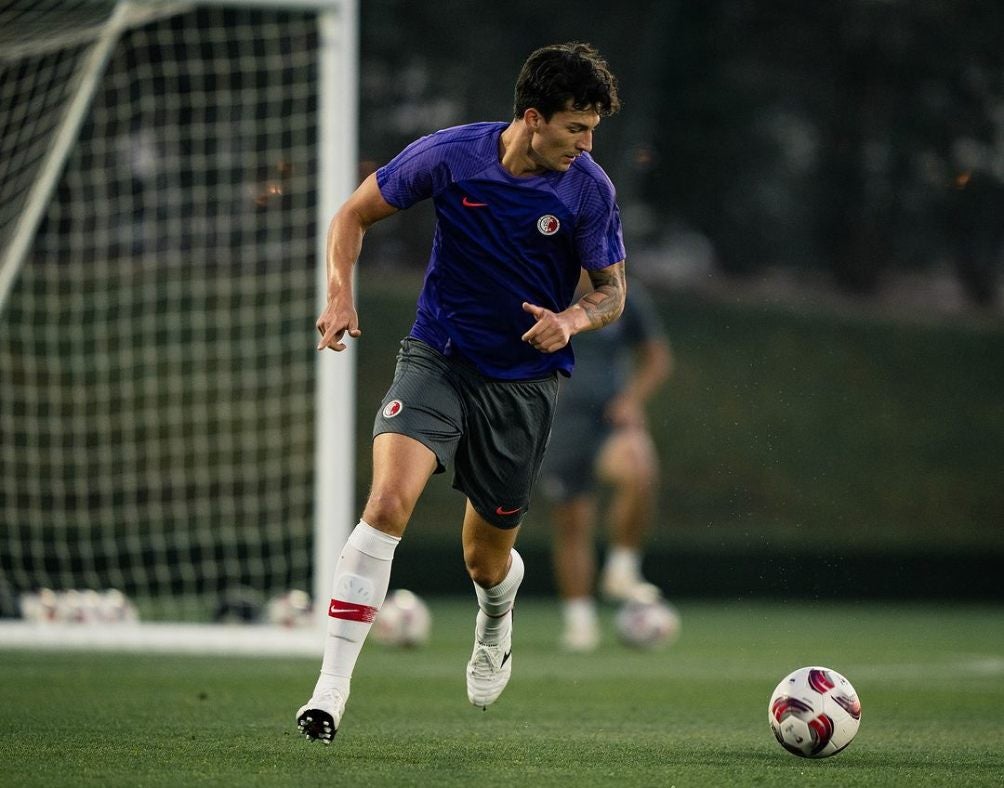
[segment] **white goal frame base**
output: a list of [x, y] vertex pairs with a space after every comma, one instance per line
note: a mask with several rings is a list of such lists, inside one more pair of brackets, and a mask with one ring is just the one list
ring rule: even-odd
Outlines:
[[76, 651], [277, 657], [316, 657], [323, 651], [325, 631], [314, 627], [288, 628], [264, 624], [231, 624], [124, 623], [101, 627], [78, 624], [38, 623], [18, 621], [0, 622], [0, 649], [43, 651]]

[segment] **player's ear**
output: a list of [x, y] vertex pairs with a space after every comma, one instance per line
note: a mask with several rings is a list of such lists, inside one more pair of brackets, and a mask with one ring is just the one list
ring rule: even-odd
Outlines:
[[527, 127], [533, 131], [537, 130], [544, 119], [540, 112], [536, 109], [531, 107], [524, 112], [523, 119]]

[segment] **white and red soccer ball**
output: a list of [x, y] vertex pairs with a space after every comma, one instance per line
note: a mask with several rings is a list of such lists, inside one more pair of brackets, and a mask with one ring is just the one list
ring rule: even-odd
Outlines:
[[810, 758], [828, 757], [838, 753], [848, 746], [858, 732], [861, 714], [861, 704], [853, 687], [847, 679], [839, 673], [826, 667], [810, 666], [797, 669], [783, 679], [772, 693], [768, 710], [769, 724], [780, 745], [794, 755]]
[[386, 646], [399, 647], [420, 647], [428, 641], [431, 629], [431, 615], [428, 607], [419, 596], [406, 589], [397, 589], [388, 594], [374, 619], [371, 634], [374, 640]]
[[137, 622], [139, 617], [136, 606], [119, 589], [107, 589], [100, 591], [89, 589], [73, 589], [57, 591], [42, 587], [38, 591], [23, 593], [20, 598], [21, 615], [27, 621], [35, 623], [84, 624], [128, 624]]
[[315, 625], [311, 597], [306, 591], [294, 589], [281, 594], [269, 600], [266, 607], [266, 620], [270, 624], [287, 628], [307, 628]]

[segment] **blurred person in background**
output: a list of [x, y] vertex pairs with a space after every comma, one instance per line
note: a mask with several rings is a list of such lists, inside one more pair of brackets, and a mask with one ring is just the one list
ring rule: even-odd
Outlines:
[[573, 340], [576, 360], [575, 376], [563, 381], [539, 487], [549, 504], [553, 536], [552, 557], [556, 584], [561, 601], [563, 622], [561, 644], [565, 650], [583, 652], [594, 650], [600, 642], [596, 595], [597, 566], [595, 540], [602, 488], [609, 488], [609, 503], [602, 515], [608, 544], [597, 590], [609, 602], [660, 596], [659, 589], [645, 580], [640, 570], [645, 540], [650, 529], [658, 488], [659, 464], [655, 445], [647, 426], [645, 407], [672, 373], [673, 357], [663, 326], [648, 295], [635, 278], [621, 319], [601, 330], [578, 336]]

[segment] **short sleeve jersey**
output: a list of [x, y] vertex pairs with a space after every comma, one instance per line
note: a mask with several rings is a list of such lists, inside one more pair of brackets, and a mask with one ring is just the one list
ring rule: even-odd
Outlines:
[[386, 202], [402, 210], [423, 199], [432, 198], [438, 221], [411, 335], [449, 356], [459, 356], [488, 377], [512, 380], [540, 378], [557, 370], [570, 375], [574, 361], [570, 345], [553, 354], [540, 353], [520, 338], [534, 323], [534, 318], [521, 308], [524, 301], [558, 312], [570, 306], [581, 267], [596, 271], [626, 258], [619, 214], [611, 181], [587, 153], [579, 155], [567, 172], [550, 171], [531, 177], [513, 177], [500, 164], [499, 139], [508, 123], [478, 123], [441, 130], [414, 142], [377, 172], [377, 183]]

